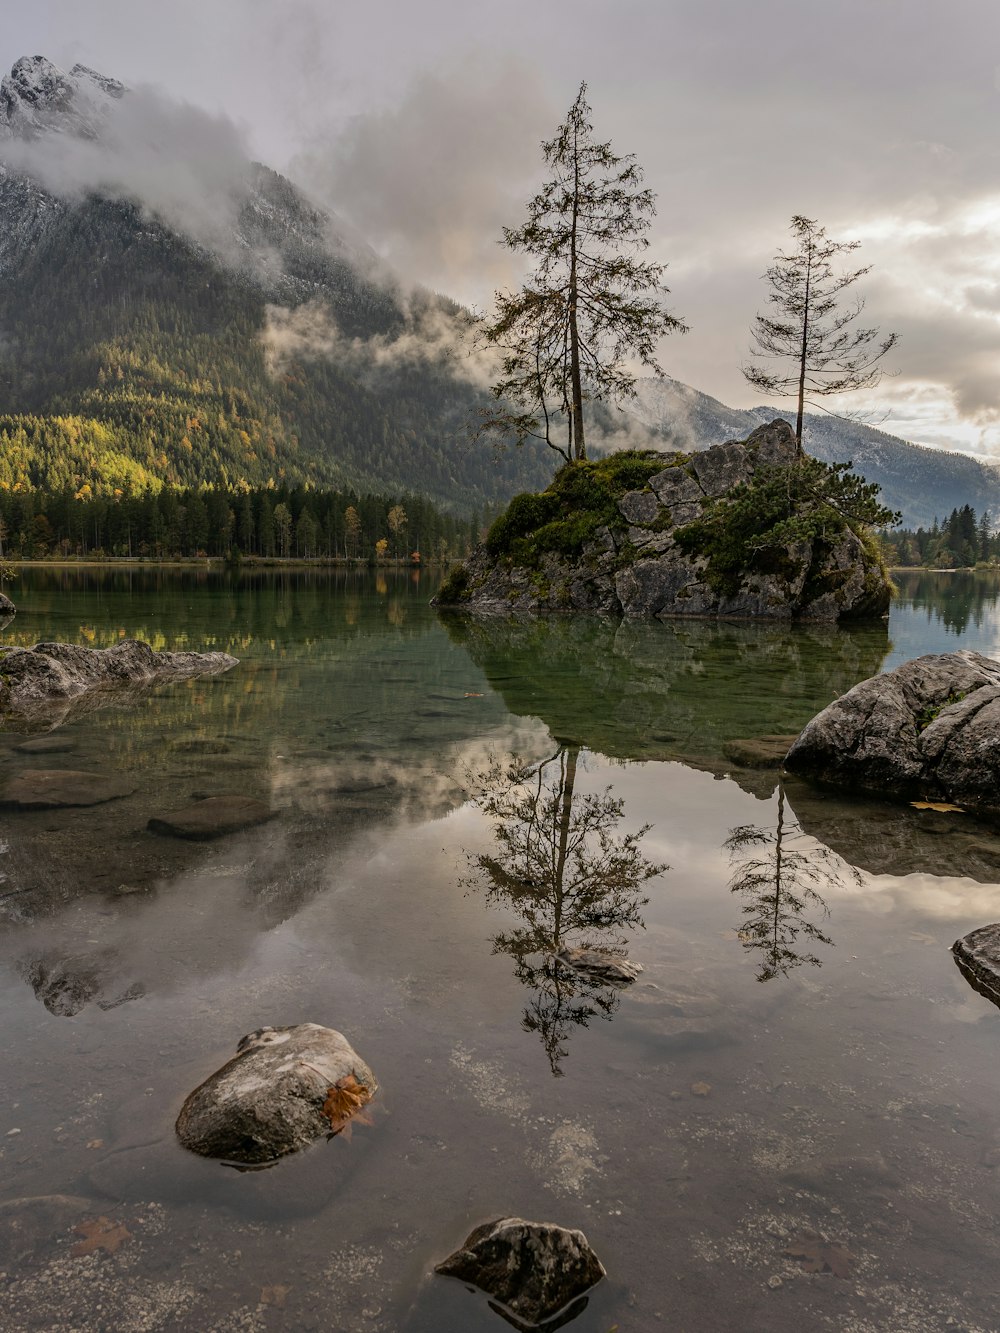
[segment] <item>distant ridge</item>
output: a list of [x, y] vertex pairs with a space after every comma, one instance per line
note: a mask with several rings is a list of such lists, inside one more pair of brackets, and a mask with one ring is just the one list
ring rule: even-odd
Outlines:
[[[823, 414], [806, 414], [803, 443], [808, 452], [826, 462], [852, 461], [856, 471], [881, 487], [884, 502], [902, 513], [904, 527], [930, 527], [935, 517], [945, 519], [952, 509], [969, 503], [978, 513], [987, 511], [1000, 522], [1000, 470], [969, 456], [910, 443], [878, 429]], [[667, 376], [661, 380], [641, 379], [636, 399], [626, 407], [627, 414], [669, 444], [685, 450], [702, 449], [725, 440], [746, 438], [758, 425], [781, 416], [794, 420], [786, 407], [730, 408], [713, 398]]]

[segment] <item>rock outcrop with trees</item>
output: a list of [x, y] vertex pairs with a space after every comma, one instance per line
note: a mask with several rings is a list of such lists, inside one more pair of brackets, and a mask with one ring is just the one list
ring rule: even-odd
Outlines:
[[515, 497], [471, 559], [453, 572], [438, 594], [437, 603], [482, 612], [586, 611], [631, 617], [699, 616], [832, 621], [884, 615], [892, 589], [868, 526], [894, 518], [877, 500], [877, 490], [840, 464], [831, 466], [799, 454], [789, 423], [779, 420], [759, 428], [745, 441], [721, 444], [699, 453], [620, 452], [594, 462], [577, 462], [562, 469], [545, 493]]

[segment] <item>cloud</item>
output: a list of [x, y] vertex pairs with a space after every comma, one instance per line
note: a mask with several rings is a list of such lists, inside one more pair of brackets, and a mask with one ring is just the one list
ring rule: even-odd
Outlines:
[[249, 181], [250, 161], [244, 133], [229, 119], [174, 100], [150, 86], [129, 90], [121, 100], [109, 103], [100, 138], [86, 138], [64, 133], [49, 133], [29, 141], [11, 139], [0, 144], [0, 158], [14, 170], [29, 174], [54, 195], [75, 201], [93, 193], [127, 198], [140, 204], [147, 213], [216, 253], [236, 259], [239, 253], [234, 233]]
[[352, 118], [332, 144], [314, 145], [294, 161], [290, 170], [308, 192], [355, 225], [398, 271], [408, 278], [465, 300], [481, 298], [488, 287], [519, 280], [522, 265], [498, 244], [503, 225], [518, 222], [541, 167], [540, 141], [559, 120], [537, 72], [512, 59], [490, 63], [471, 60], [446, 78], [424, 73], [414, 78], [397, 105]]
[[269, 371], [276, 375], [286, 372], [295, 362], [322, 359], [335, 360], [360, 377], [376, 381], [381, 374], [412, 368], [448, 368], [451, 375], [478, 389], [487, 389], [497, 373], [492, 350], [476, 346], [474, 321], [467, 311], [447, 305], [418, 291], [400, 298], [403, 321], [400, 331], [364, 339], [347, 337], [340, 329], [328, 305], [320, 299], [292, 307], [270, 304], [265, 309], [265, 324], [260, 336]]

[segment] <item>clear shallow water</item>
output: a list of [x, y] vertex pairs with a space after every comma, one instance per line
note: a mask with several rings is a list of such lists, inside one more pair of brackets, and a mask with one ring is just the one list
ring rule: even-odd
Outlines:
[[[134, 634], [162, 647], [227, 648], [242, 659], [228, 676], [174, 685], [61, 723], [65, 754], [23, 756], [18, 735], [0, 736], [2, 771], [61, 766], [128, 775], [133, 795], [89, 810], [4, 814], [0, 924], [0, 1056], [0, 1262], [5, 1328], [473, 1330], [507, 1327], [459, 1284], [427, 1274], [477, 1223], [508, 1212], [583, 1228], [609, 1271], [573, 1330], [995, 1329], [1000, 1014], [961, 979], [947, 948], [957, 936], [1000, 915], [1000, 860], [993, 832], [958, 818], [837, 800], [732, 764], [724, 748], [732, 739], [791, 732], [856, 680], [921, 652], [968, 646], [1000, 654], [998, 584], [987, 577], [905, 575], [889, 626], [843, 631], [687, 624], [615, 627], [578, 619], [486, 627], [437, 620], [420, 581], [304, 575], [256, 577], [26, 572], [5, 643], [55, 638], [100, 645]], [[348, 1034], [382, 1083], [376, 1123], [261, 1173], [241, 1175], [183, 1153], [171, 1128], [182, 1099], [259, 1024], [325, 1022]], [[608, 836], [642, 838], [637, 853], [669, 870], [597, 895], [603, 913], [569, 912], [567, 879], [521, 898], [473, 863], [524, 852], [513, 813], [499, 850], [491, 821], [468, 796], [492, 754], [542, 765], [540, 801], [558, 812], [551, 836], [578, 831], [587, 799], [619, 801]], [[187, 844], [146, 832], [148, 817], [226, 790], [260, 795], [280, 812], [269, 825], [210, 844]], [[645, 972], [625, 993], [571, 985], [545, 964], [545, 937], [575, 942], [581, 920], [606, 944], [622, 937]], [[808, 1272], [789, 1255], [812, 1232], [847, 1250], [847, 1277]], [[101, 1216], [130, 1233], [114, 1251], [73, 1256], [76, 1223]], [[780, 835], [786, 876], [775, 894], [772, 862]]]

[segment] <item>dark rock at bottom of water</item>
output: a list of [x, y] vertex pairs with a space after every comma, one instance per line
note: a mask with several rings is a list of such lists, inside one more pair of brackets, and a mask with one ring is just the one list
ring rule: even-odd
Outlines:
[[207, 797], [182, 810], [151, 818], [146, 826], [149, 830], [159, 834], [194, 840], [208, 840], [260, 824], [274, 817], [276, 813], [265, 804], [252, 798], [234, 795], [221, 795]]
[[474, 1285], [498, 1302], [492, 1308], [522, 1333], [537, 1329], [556, 1329], [583, 1311], [585, 1293], [605, 1276], [604, 1268], [581, 1231], [567, 1229], [551, 1223], [536, 1223], [513, 1217], [502, 1217], [474, 1229], [461, 1248], [435, 1267], [436, 1272]]

